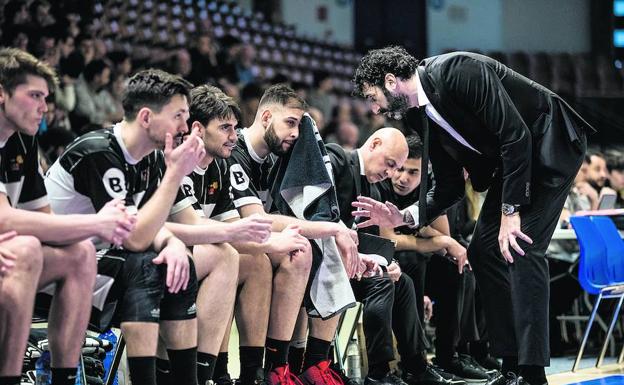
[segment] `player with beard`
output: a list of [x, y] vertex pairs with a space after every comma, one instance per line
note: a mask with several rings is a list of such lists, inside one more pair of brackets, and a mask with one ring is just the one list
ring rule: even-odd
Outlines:
[[[90, 213], [100, 209], [106, 201], [112, 198], [124, 199], [132, 212], [137, 212], [137, 225], [123, 244], [123, 249], [101, 247], [97, 272], [115, 279], [107, 299], [109, 303], [117, 302], [115, 319], [120, 322], [127, 344], [127, 351], [130, 374], [134, 384], [155, 385], [155, 359], [159, 333], [165, 341], [172, 364], [172, 373], [182, 384], [197, 384], [196, 364], [197, 336], [196, 310], [197, 278], [190, 254], [183, 242], [172, 234], [164, 225], [168, 215], [186, 200], [179, 188], [182, 179], [192, 171], [204, 154], [203, 144], [196, 130], [190, 134], [188, 140], [174, 148], [174, 137], [187, 132], [188, 100], [191, 85], [180, 77], [158, 70], [145, 70], [137, 73], [130, 78], [123, 95], [124, 119], [113, 127], [92, 132], [77, 138], [49, 169], [45, 182], [50, 194], [51, 204], [56, 211], [66, 213]], [[205, 249], [199, 247], [194, 254], [195, 259], [210, 258]]]
[[423, 122], [421, 133], [425, 135], [423, 159], [430, 157], [435, 179], [435, 188], [402, 213], [393, 205], [365, 199], [355, 204], [361, 215], [371, 217], [362, 226], [373, 224], [394, 227], [407, 223], [416, 227], [427, 225], [464, 196], [463, 167], [467, 170], [476, 191], [488, 191], [468, 252], [481, 291], [493, 353], [503, 358], [503, 372], [519, 373], [532, 385], [547, 383], [544, 367], [549, 365], [548, 328], [549, 277], [545, 254], [566, 198], [586, 151], [586, 134], [595, 131], [565, 101], [551, 91], [486, 56], [464, 52], [454, 52], [425, 59], [420, 62], [399, 46], [370, 51], [361, 61], [354, 76], [356, 92], [370, 101], [373, 112], [396, 117], [420, 113]]
[[[260, 249], [283, 253], [306, 246], [306, 240], [292, 230], [272, 238], [265, 243], [271, 233], [271, 219], [255, 215], [236, 221], [239, 217], [229, 195], [229, 177], [224, 159], [229, 157], [236, 143], [236, 118], [240, 113], [237, 105], [217, 88], [204, 85], [194, 88], [191, 92], [190, 116], [188, 120], [192, 130], [197, 130], [202, 138], [206, 153], [192, 173], [183, 179], [182, 189], [188, 198], [185, 205], [178, 206], [179, 210], [172, 214], [167, 227], [188, 245], [219, 242], [231, 242], [241, 248], [241, 244], [251, 244]], [[229, 323], [238, 286], [239, 299], [236, 313], [241, 337], [241, 382], [252, 385], [261, 374], [271, 289], [271, 266], [265, 254], [239, 254], [228, 244], [201, 246], [210, 249], [211, 259], [202, 262], [196, 260], [198, 278], [203, 279], [201, 264], [221, 266], [220, 271], [211, 273], [201, 284], [198, 299], [199, 340], [197, 369], [199, 382], [203, 385], [212, 379], [216, 361], [222, 341], [226, 344], [229, 336]], [[236, 256], [235, 261], [227, 255]], [[226, 220], [233, 221], [229, 223], [220, 222]]]
[[[228, 161], [231, 187], [235, 205], [242, 217], [258, 214], [265, 215], [273, 210], [265, 205], [271, 182], [267, 180], [273, 161], [272, 157], [290, 151], [299, 135], [299, 124], [306, 108], [306, 102], [286, 85], [275, 85], [266, 90], [260, 101], [253, 125], [240, 131], [237, 145]], [[274, 269], [273, 288], [267, 337], [265, 367], [269, 370], [268, 379], [269, 384], [292, 384], [297, 381], [290, 372], [287, 362], [288, 349], [310, 274], [312, 256], [309, 243], [305, 249], [294, 253], [268, 253]], [[309, 239], [335, 237], [340, 252], [348, 275], [352, 277], [359, 271], [361, 262], [358, 256], [353, 231], [338, 223], [305, 221], [283, 215], [271, 214], [274, 231], [281, 231], [289, 227]], [[339, 317], [335, 316], [325, 321], [317, 318], [311, 319], [307, 348], [306, 369], [301, 378], [306, 382], [313, 378], [324, 384], [335, 381], [336, 375], [329, 368], [328, 354]]]
[[72, 384], [76, 381], [77, 366], [91, 307], [91, 293], [96, 275], [95, 250], [88, 238], [95, 237], [117, 244], [124, 242], [134, 225], [134, 220], [120, 201], [109, 198], [97, 214], [64, 216], [52, 215], [40, 168], [36, 134], [43, 116], [47, 110], [46, 98], [56, 82], [56, 75], [50, 67], [24, 51], [8, 48], [0, 50], [0, 232], [0, 330], [0, 384], [20, 384], [22, 362], [31, 322], [35, 292], [54, 284], [54, 294], [48, 317], [48, 334], [51, 357], [52, 385]]

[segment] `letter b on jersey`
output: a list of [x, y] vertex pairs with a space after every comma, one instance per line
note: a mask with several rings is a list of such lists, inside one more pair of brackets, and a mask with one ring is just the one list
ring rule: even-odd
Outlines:
[[230, 182], [232, 187], [240, 191], [243, 191], [249, 188], [249, 178], [242, 168], [239, 164], [235, 164], [230, 167]]
[[111, 168], [104, 173], [102, 182], [108, 194], [113, 198], [126, 198], [126, 189], [125, 176], [123, 172], [119, 169], [115, 168]]

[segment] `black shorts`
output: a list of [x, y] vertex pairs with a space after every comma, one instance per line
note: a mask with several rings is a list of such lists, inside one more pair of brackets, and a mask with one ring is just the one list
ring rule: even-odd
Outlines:
[[190, 267], [190, 278], [186, 289], [174, 294], [170, 293], [166, 287], [166, 264], [157, 265], [151, 262], [158, 255], [153, 250], [139, 253], [116, 249], [98, 250], [98, 274], [114, 277], [115, 281], [108, 294], [105, 307], [100, 318], [112, 318], [112, 323], [131, 322], [158, 322], [162, 320], [181, 320], [192, 319], [196, 317], [196, 307], [195, 303], [198, 287], [193, 261], [189, 257]]

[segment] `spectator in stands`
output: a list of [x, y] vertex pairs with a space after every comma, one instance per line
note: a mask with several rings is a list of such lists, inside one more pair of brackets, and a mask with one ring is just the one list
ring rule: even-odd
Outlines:
[[98, 59], [91, 62], [86, 66], [81, 76], [76, 83], [76, 93], [77, 101], [75, 113], [87, 119], [89, 123], [101, 125], [109, 124], [120, 119], [122, 115], [121, 111], [117, 110], [117, 106], [111, 94], [107, 89], [110, 79], [111, 70], [106, 62]]
[[115, 74], [124, 75], [125, 77], [129, 76], [132, 71], [132, 61], [130, 56], [124, 51], [113, 51], [108, 54], [108, 58], [112, 65], [111, 71]]
[[192, 65], [192, 70], [188, 79], [195, 85], [199, 85], [207, 83], [213, 83], [219, 76], [219, 67], [217, 57], [217, 49], [210, 34], [205, 32], [198, 36], [195, 47], [191, 48], [190, 52]]
[[10, 28], [4, 28], [2, 36], [3, 45], [12, 47], [20, 49], [26, 51], [28, 48], [30, 39], [29, 34], [28, 28], [22, 25], [17, 25]]
[[608, 150], [605, 154], [608, 172], [608, 185], [616, 192], [617, 196], [616, 208], [624, 208], [624, 153], [618, 150]]
[[61, 29], [57, 31], [57, 36], [56, 34], [57, 42], [57, 46], [59, 50], [60, 58], [63, 59], [67, 58], [70, 54], [74, 52], [75, 48], [75, 40], [69, 31], [69, 30], [61, 28]]
[[54, 16], [50, 12], [51, 5], [48, 1], [44, 0], [35, 0], [30, 4], [29, 9], [30, 17], [35, 28], [41, 28], [46, 27], [52, 25], [56, 22]]
[[590, 159], [589, 165], [587, 169], [587, 181], [599, 192], [605, 185], [608, 178], [608, 172], [605, 158], [603, 154], [595, 151], [588, 154]]
[[597, 209], [601, 196], [605, 194], [616, 194], [616, 192], [608, 186], [609, 176], [605, 155], [599, 152], [594, 151], [589, 154], [590, 162], [586, 173], [587, 181], [598, 193], [598, 197], [595, 201], [595, 206], [592, 201], [592, 209]]
[[308, 112], [312, 118], [315, 122], [319, 131], [320, 135], [324, 137], [325, 135], [326, 126], [325, 122], [325, 118], [322, 112], [318, 108], [314, 107], [309, 107]]
[[220, 40], [221, 49], [217, 53], [217, 57], [219, 72], [219, 78], [224, 78], [233, 83], [238, 83], [238, 79], [236, 73], [235, 60], [238, 55], [242, 45], [240, 39], [231, 35], [227, 35]]
[[263, 88], [257, 82], [252, 82], [243, 87], [240, 93], [241, 105], [241, 122], [239, 122], [241, 127], [249, 127], [254, 121], [256, 112], [258, 108], [259, 102], [264, 92]]
[[192, 65], [191, 56], [186, 48], [181, 48], [176, 50], [170, 59], [170, 65], [171, 73], [177, 74], [190, 81], [190, 76], [192, 72]]
[[339, 122], [335, 128], [335, 132], [327, 137], [327, 143], [336, 143], [347, 150], [353, 150], [358, 147], [359, 137], [359, 131], [357, 126], [351, 121], [343, 121]]
[[313, 85], [308, 97], [310, 106], [318, 108], [325, 116], [329, 117], [332, 113], [332, 109], [336, 101], [334, 96], [331, 93], [333, 89], [333, 81], [330, 74], [326, 71], [315, 71], [313, 75]]
[[94, 52], [94, 60], [105, 60], [107, 57], [108, 49], [103, 39], [99, 38], [94, 38], [93, 40]]
[[76, 55], [81, 61], [83, 66], [85, 66], [95, 58], [95, 46], [94, 39], [90, 35], [84, 34], [79, 34], [75, 39], [75, 44], [78, 49], [74, 51], [72, 55]]
[[254, 72], [253, 66], [255, 62], [256, 56], [256, 51], [253, 45], [249, 44], [243, 44], [235, 57], [234, 64], [236, 80], [236, 83], [242, 86], [254, 81], [256, 76]]
[[5, 32], [14, 27], [20, 25], [26, 25], [31, 19], [27, 3], [23, 1], [11, 0], [6, 3], [4, 7], [3, 18], [4, 32]]
[[58, 108], [52, 99], [47, 101], [48, 110], [44, 116], [38, 132], [41, 148], [46, 158], [48, 164], [52, 164], [64, 150], [66, 146], [76, 138], [76, 134], [71, 130], [69, 120], [65, 111]]

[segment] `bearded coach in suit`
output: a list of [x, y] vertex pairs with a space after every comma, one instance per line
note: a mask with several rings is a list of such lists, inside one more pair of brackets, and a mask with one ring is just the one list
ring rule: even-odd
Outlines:
[[355, 92], [369, 100], [372, 110], [396, 118], [414, 115], [422, 117], [422, 125], [412, 125], [424, 139], [423, 166], [429, 154], [436, 185], [415, 204], [400, 212], [394, 205], [363, 198], [354, 203], [360, 216], [369, 217], [361, 226], [372, 225], [393, 226], [407, 224], [417, 227], [425, 226], [464, 196], [463, 168], [467, 169], [475, 190], [488, 192], [467, 253], [482, 293], [493, 355], [503, 358], [503, 371], [519, 374], [531, 385], [546, 384], [544, 367], [549, 365], [548, 326], [549, 279], [545, 253], [572, 183], [586, 152], [586, 134], [595, 131], [569, 105], [553, 92], [486, 56], [463, 52], [454, 52], [418, 61], [399, 46], [369, 51], [362, 60], [354, 76]]

